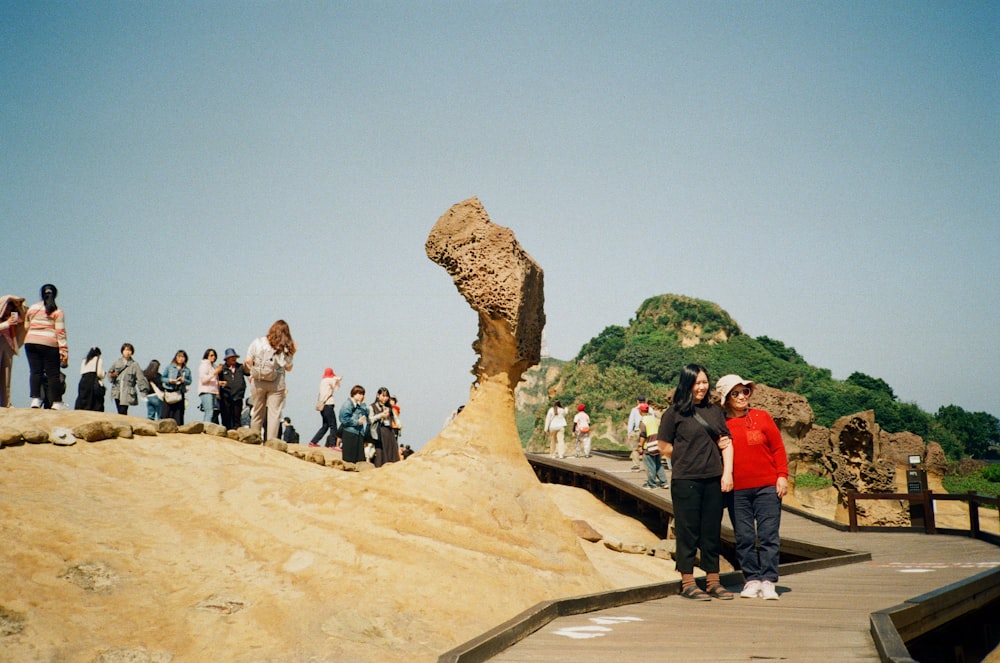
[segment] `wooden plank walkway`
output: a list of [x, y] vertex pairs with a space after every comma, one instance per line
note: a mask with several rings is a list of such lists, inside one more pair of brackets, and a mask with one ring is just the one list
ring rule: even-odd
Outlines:
[[[993, 568], [1000, 567], [1000, 547], [966, 537], [905, 532], [894, 533], [842, 532], [786, 512], [782, 517], [781, 536], [842, 549], [871, 552], [871, 561], [786, 575], [777, 583], [781, 600], [739, 599], [728, 601], [695, 602], [676, 596], [584, 614], [560, 617], [489, 660], [509, 663], [547, 662], [602, 663], [631, 660], [722, 661], [880, 661], [870, 633], [869, 614]], [[646, 473], [630, 471], [630, 461], [595, 456], [589, 459], [566, 459], [570, 462], [597, 467], [641, 486]], [[657, 490], [658, 494], [669, 497], [669, 491]]]

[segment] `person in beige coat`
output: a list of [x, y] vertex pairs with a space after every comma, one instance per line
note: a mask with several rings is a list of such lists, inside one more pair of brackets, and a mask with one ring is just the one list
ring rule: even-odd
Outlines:
[[11, 393], [10, 386], [13, 357], [18, 354], [24, 342], [26, 334], [25, 319], [26, 309], [24, 305], [25, 299], [12, 295], [4, 295], [0, 300], [0, 407], [11, 407]]

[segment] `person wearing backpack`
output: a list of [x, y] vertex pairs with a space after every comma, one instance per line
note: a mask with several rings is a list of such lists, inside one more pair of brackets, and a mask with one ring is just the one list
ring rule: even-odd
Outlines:
[[277, 320], [271, 326], [266, 336], [255, 339], [250, 345], [247, 351], [244, 366], [249, 372], [252, 390], [251, 429], [260, 434], [266, 412], [267, 424], [265, 440], [278, 438], [278, 429], [287, 395], [285, 380], [285, 373], [293, 369], [293, 358], [297, 348], [291, 335], [289, 326], [285, 320]]

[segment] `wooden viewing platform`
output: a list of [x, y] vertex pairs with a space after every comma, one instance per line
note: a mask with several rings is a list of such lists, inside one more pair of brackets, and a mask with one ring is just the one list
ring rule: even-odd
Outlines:
[[[439, 658], [441, 662], [495, 661], [513, 663], [563, 662], [588, 663], [627, 661], [913, 661], [895, 631], [908, 640], [947, 622], [966, 606], [1000, 605], [1000, 547], [968, 536], [932, 535], [910, 531], [851, 532], [785, 511], [781, 525], [783, 553], [778, 601], [739, 598], [729, 601], [694, 602], [677, 595], [679, 581], [541, 604]], [[630, 460], [595, 455], [590, 458], [553, 461], [546, 457], [529, 455], [541, 476], [546, 466], [574, 472], [594, 492], [592, 478], [605, 480], [617, 494], [669, 503], [669, 491], [644, 489], [645, 472], [632, 472]], [[929, 654], [923, 660], [980, 660], [993, 633], [977, 633], [964, 650]], [[790, 546], [845, 551], [824, 561], [783, 563], [786, 540]], [[741, 573], [723, 574], [723, 582], [737, 592], [742, 585]]]

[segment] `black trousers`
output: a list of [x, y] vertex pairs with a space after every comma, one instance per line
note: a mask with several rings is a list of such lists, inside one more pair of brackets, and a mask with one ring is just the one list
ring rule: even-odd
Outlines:
[[241, 414], [243, 397], [232, 399], [222, 396], [218, 399], [219, 411], [221, 419], [221, 424], [228, 430], [234, 430], [240, 427], [241, 423]]
[[29, 381], [30, 387], [30, 398], [42, 398], [42, 383], [44, 378], [47, 387], [46, 392], [47, 398], [50, 403], [62, 401], [63, 389], [60, 377], [60, 357], [58, 348], [49, 346], [31, 343], [24, 346], [29, 365], [30, 375]]
[[718, 573], [721, 542], [721, 525], [724, 503], [720, 477], [701, 479], [678, 479], [673, 476], [670, 487], [674, 510], [674, 524], [676, 539], [675, 569], [680, 573], [693, 573], [696, 551], [701, 551], [700, 567], [707, 573]]
[[310, 443], [318, 443], [329, 430], [329, 435], [327, 442], [324, 446], [331, 447], [335, 446], [336, 440], [336, 433], [338, 426], [334, 405], [326, 404], [320, 413], [322, 418], [322, 426], [311, 439]]

